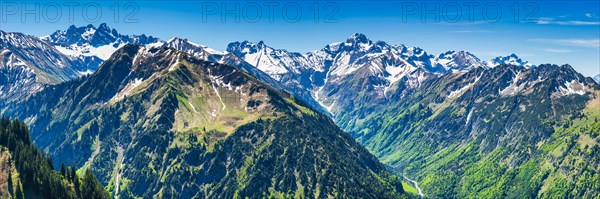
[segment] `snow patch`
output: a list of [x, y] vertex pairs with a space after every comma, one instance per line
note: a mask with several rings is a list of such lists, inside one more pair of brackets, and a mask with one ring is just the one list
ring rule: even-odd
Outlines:
[[[211, 86], [219, 99], [221, 104], [222, 104], [222, 110], [226, 110], [226, 106], [224, 102], [223, 101], [222, 97], [221, 97], [217, 87], [218, 86], [227, 85], [222, 81], [223, 77], [221, 77], [210, 75], [211, 71], [212, 70], [208, 69], [210, 82]], [[231, 90], [231, 85], [229, 84], [228, 88]]]
[[446, 97], [448, 98], [456, 98], [463, 94], [466, 91], [471, 88], [479, 81], [480, 77], [478, 77], [475, 81], [469, 84], [468, 84], [461, 88], [453, 91]]
[[168, 70], [169, 72], [174, 71], [176, 67], [180, 64], [180, 54], [179, 54], [173, 59], [175, 59], [175, 63], [171, 64]]
[[467, 118], [465, 126], [468, 125], [472, 117], [473, 110], [474, 110], [472, 107], [467, 116]]
[[565, 82], [562, 87], [561, 85], [558, 89], [559, 89], [558, 94], [559, 96], [574, 95], [572, 94], [580, 95], [584, 95], [586, 92], [586, 88], [585, 84], [579, 82], [575, 80], [571, 80], [573, 81]]
[[142, 84], [143, 80], [143, 79], [136, 78], [136, 79], [128, 83], [123, 90], [122, 90], [113, 97], [110, 101], [117, 101], [122, 100], [125, 96], [130, 95], [132, 94], [130, 93], [140, 85]]
[[522, 73], [519, 71], [512, 80], [511, 84], [499, 92], [500, 95], [503, 96], [513, 96], [520, 92], [525, 86], [525, 84], [518, 85], [518, 81], [522, 79], [523, 77]]
[[91, 70], [88, 70], [84, 71], [78, 71], [79, 75], [81, 76], [90, 75], [94, 73], [95, 72]]
[[64, 54], [71, 57], [91, 57], [95, 56], [103, 60], [109, 59], [112, 54], [117, 51], [121, 47], [125, 44], [119, 44], [118, 47], [114, 47], [115, 43], [110, 44], [96, 47], [87, 44], [79, 45], [74, 44], [70, 46], [62, 47], [64, 46], [55, 46], [55, 49]]

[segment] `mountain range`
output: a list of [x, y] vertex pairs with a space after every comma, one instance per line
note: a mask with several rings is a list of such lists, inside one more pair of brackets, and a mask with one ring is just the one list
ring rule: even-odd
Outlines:
[[569, 66], [543, 65], [530, 69], [508, 65], [503, 65], [490, 69], [478, 69], [463, 73], [448, 74], [424, 83], [417, 89], [409, 89], [392, 95], [400, 100], [380, 107], [379, 111], [346, 125], [347, 131], [385, 163], [395, 169], [397, 173], [403, 173], [417, 179], [427, 196], [445, 198], [465, 198], [472, 197], [495, 198], [545, 198], [558, 196], [593, 197], [599, 194], [586, 184], [596, 184], [599, 159], [598, 134], [600, 127], [599, 85], [579, 74]]
[[165, 41], [149, 36], [125, 36], [103, 24], [96, 28], [92, 26], [74, 27], [40, 38], [14, 33], [0, 32], [3, 61], [0, 77], [7, 80], [0, 88], [0, 113], [21, 119], [31, 125], [33, 140], [58, 161], [90, 169], [115, 197], [260, 197], [275, 196], [395, 198], [406, 196], [399, 179], [385, 169], [376, 158], [407, 182], [413, 182], [420, 196], [436, 198], [501, 198], [572, 197], [595, 198], [598, 194], [600, 111], [600, 86], [591, 78], [582, 76], [569, 65], [531, 64], [514, 54], [485, 61], [466, 51], [449, 51], [436, 55], [428, 54], [424, 49], [369, 40], [364, 34], [354, 34], [345, 40], [308, 53], [298, 53], [270, 47], [263, 42], [232, 42], [224, 53], [179, 37]]
[[93, 71], [96, 69], [101, 62], [106, 60], [119, 48], [127, 44], [138, 44], [143, 45], [154, 44], [162, 42], [160, 39], [150, 36], [143, 35], [122, 35], [115, 29], [110, 29], [106, 23], [102, 23], [97, 27], [91, 24], [83, 27], [70, 26], [67, 30], [58, 30], [51, 34], [50, 35], [41, 37], [40, 39], [56, 47], [61, 52], [66, 55], [83, 60], [88, 64], [88, 70]]
[[24, 119], [32, 126], [33, 140], [60, 161], [93, 171], [101, 182], [116, 197], [170, 197], [180, 198], [203, 197], [250, 197], [287, 196], [310, 197], [360, 196], [366, 198], [401, 198], [403, 191], [399, 179], [385, 169], [383, 165], [349, 136], [337, 128], [329, 118], [316, 112], [288, 94], [274, 89], [236, 67], [206, 61], [187, 53], [164, 47], [146, 47], [128, 44], [118, 50], [91, 75], [72, 81], [49, 87], [22, 102], [9, 105], [4, 114]]
[[[344, 42], [330, 44], [321, 50], [302, 54], [273, 49], [260, 42], [256, 44], [248, 42], [235, 42], [229, 45], [228, 49], [281, 82], [296, 85], [313, 93], [312, 97], [330, 112], [337, 125], [350, 134], [396, 172], [421, 181], [426, 196], [445, 198], [483, 197], [488, 198], [509, 197], [526, 198], [563, 196], [580, 197], [593, 197], [599, 194], [595, 189], [580, 184], [596, 184], [595, 176], [600, 170], [597, 157], [600, 108], [597, 103], [599, 86], [590, 78], [586, 78], [568, 66], [544, 65], [534, 66], [512, 54], [506, 57], [498, 57], [488, 61], [482, 61], [472, 54], [464, 51], [449, 51], [436, 56], [429, 55], [420, 48], [393, 45], [389, 45], [382, 41], [372, 42], [363, 35], [354, 34]], [[574, 171], [588, 177], [574, 178]], [[578, 164], [575, 160], [587, 160], [585, 165]], [[504, 179], [503, 183], [497, 183], [493, 179]], [[557, 170], [565, 167], [571, 168], [567, 170]]]
[[[365, 35], [356, 33], [343, 42], [329, 44], [320, 50], [302, 54], [269, 47], [263, 42], [254, 43], [246, 41], [230, 43], [226, 51], [233, 53], [287, 86], [287, 88], [308, 90], [312, 95], [302, 98], [308, 101], [315, 100], [330, 113], [337, 116], [346, 111], [345, 108], [354, 109], [355, 104], [361, 104], [366, 101], [386, 101], [386, 95], [390, 89], [394, 89], [394, 84], [405, 78], [412, 86], [416, 86], [426, 78], [459, 71], [466, 71], [476, 68], [491, 68], [503, 64], [512, 64], [530, 68], [534, 66], [512, 54], [506, 57], [498, 57], [488, 62], [482, 61], [474, 55], [465, 51], [449, 51], [436, 56], [430, 55], [422, 49], [403, 45], [391, 45], [381, 41], [374, 42], [368, 39]], [[341, 93], [340, 90], [349, 91]]]

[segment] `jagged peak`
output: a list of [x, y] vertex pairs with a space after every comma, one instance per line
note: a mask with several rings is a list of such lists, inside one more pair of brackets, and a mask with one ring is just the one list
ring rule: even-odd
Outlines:
[[[265, 44], [265, 42], [261, 40], [258, 42], [254, 42], [246, 40], [245, 40], [241, 42], [238, 41], [234, 42], [228, 44], [226, 51], [226, 52], [241, 53], [252, 53], [260, 51], [264, 49], [269, 49], [276, 50], [271, 47]], [[286, 50], [281, 50], [284, 51]]]
[[115, 29], [110, 28], [107, 23], [102, 23], [97, 27], [92, 24], [78, 27], [74, 25], [70, 25], [67, 30], [57, 30], [50, 35], [41, 37], [39, 38], [49, 43], [64, 46], [76, 45], [81, 46], [88, 44], [95, 47], [106, 45], [115, 45], [115, 47], [122, 43], [133, 43], [148, 44], [160, 41], [160, 39], [144, 35], [122, 35]]
[[467, 51], [463, 50], [457, 50], [459, 51], [453, 50], [449, 50], [449, 51], [442, 53], [437, 57], [444, 57], [450, 55], [455, 56], [453, 55], [462, 56], [467, 56], [476, 57], [475, 55]]
[[[478, 64], [474, 66], [478, 68], [480, 64], [483, 65], [484, 63], [478, 57], [471, 53], [467, 51], [463, 50], [455, 51], [456, 50], [451, 50], [440, 54], [435, 57], [436, 60], [445, 59], [451, 59], [456, 61], [467, 62], [476, 62], [474, 63], [470, 63], [473, 64]], [[456, 59], [461, 59], [459, 60], [454, 60]]]
[[176, 49], [177, 50], [196, 55], [221, 54], [223, 54], [223, 53], [203, 45], [198, 44], [193, 42], [186, 38], [174, 37], [173, 37], [163, 44], [162, 43], [161, 47], [171, 47]]
[[366, 35], [365, 35], [361, 33], [354, 33], [354, 34], [350, 36], [347, 40], [347, 43], [364, 43], [362, 44], [372, 43], [372, 41], [367, 38]]
[[389, 46], [389, 44], [388, 44], [384, 41], [378, 40], [372, 45], [376, 46], [383, 47]]
[[111, 28], [109, 28], [109, 26], [105, 23], [101, 23], [99, 27], [98, 26], [99, 31], [101, 29], [107, 30], [111, 30]]

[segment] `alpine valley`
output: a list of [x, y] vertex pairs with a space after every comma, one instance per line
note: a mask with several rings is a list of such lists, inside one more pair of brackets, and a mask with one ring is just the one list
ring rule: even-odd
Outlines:
[[425, 196], [435, 198], [595, 198], [600, 196], [600, 149], [599, 145], [600, 125], [600, 86], [591, 78], [582, 76], [568, 65], [559, 66], [548, 64], [535, 66], [513, 54], [484, 61], [466, 51], [449, 51], [433, 57], [420, 48], [386, 44], [381, 41], [374, 42], [361, 34], [354, 34], [344, 42], [333, 43], [318, 51], [302, 54], [273, 49], [263, 43], [237, 42], [230, 44], [228, 49], [283, 83], [294, 84], [311, 92], [313, 98], [326, 108], [338, 126], [350, 134], [396, 173], [408, 179], [417, 181]]
[[590, 77], [585, 77], [568, 65], [531, 64], [514, 54], [485, 61], [466, 51], [449, 51], [436, 55], [428, 54], [424, 49], [369, 40], [364, 34], [354, 34], [344, 40], [307, 53], [298, 53], [270, 47], [263, 42], [231, 42], [224, 53], [178, 37], [166, 41], [147, 35], [123, 35], [104, 24], [70, 28], [39, 38], [19, 33], [0, 32], [0, 114], [23, 121], [29, 126], [33, 143], [57, 162], [75, 166], [81, 174], [91, 171], [113, 198], [413, 198], [599, 198], [600, 193], [600, 85]]

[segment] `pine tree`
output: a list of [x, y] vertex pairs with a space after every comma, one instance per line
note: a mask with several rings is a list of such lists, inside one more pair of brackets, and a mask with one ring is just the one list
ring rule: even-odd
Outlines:
[[54, 163], [53, 165], [52, 157], [51, 156], [47, 156], [47, 159], [46, 160], [48, 165], [50, 165], [50, 168], [54, 168]]
[[73, 167], [70, 167], [70, 176], [69, 176], [71, 181], [76, 181], [78, 178], [76, 173], [76, 169], [75, 166], [71, 166]]
[[84, 175], [81, 187], [83, 187], [81, 189], [82, 195], [81, 193], [82, 198], [94, 199], [98, 199], [109, 198], [108, 194], [105, 192], [102, 186], [97, 180], [96, 178], [90, 170], [86, 170], [85, 174]]
[[[77, 175], [73, 173], [74, 175], [72, 176], [72, 180], [74, 185], [75, 191], [78, 196], [81, 196], [81, 184]], [[72, 171], [74, 171], [74, 166], [73, 169]]]
[[63, 177], [67, 178], [67, 174], [65, 164], [63, 163], [61, 163], [60, 169], [60, 173]]

